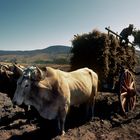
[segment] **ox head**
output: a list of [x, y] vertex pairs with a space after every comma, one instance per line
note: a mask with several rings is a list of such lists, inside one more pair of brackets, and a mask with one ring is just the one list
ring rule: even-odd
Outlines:
[[16, 67], [14, 65], [0, 64], [0, 92], [5, 93], [12, 99], [14, 95], [14, 93], [16, 89], [17, 81], [20, 76], [20, 74], [16, 71]]
[[[22, 74], [18, 80], [17, 82], [17, 86], [13, 99], [13, 103], [16, 103], [17, 105], [21, 105], [24, 101], [26, 99], [30, 96], [31, 89], [31, 85], [32, 86], [34, 82], [39, 81], [43, 79], [43, 73], [38, 67], [34, 67], [32, 66], [30, 67], [29, 67], [25, 69], [22, 72], [19, 68], [19, 70]], [[29, 105], [26, 103], [25, 103], [25, 104]]]
[[26, 68], [25, 67], [16, 65], [15, 64], [13, 65], [5, 65], [7, 64], [3, 65], [5, 64], [0, 64], [0, 73], [1, 75], [5, 75], [7, 79], [8, 78], [11, 79], [9, 78], [14, 78], [14, 80], [17, 80], [20, 76], [22, 73], [20, 72], [24, 71], [22, 70]]
[[3, 75], [7, 76], [8, 78], [12, 75], [14, 74], [12, 70], [11, 72], [10, 66], [6, 65], [4, 65], [0, 64], [0, 74]]
[[[6, 65], [1, 65], [0, 63], [0, 92], [5, 93], [9, 96], [11, 97], [12, 96], [13, 97], [11, 93], [12, 93], [13, 89], [16, 89], [11, 87], [14, 85], [14, 82], [12, 82], [13, 77], [14, 73], [8, 69], [8, 71], [5, 66]], [[16, 83], [15, 84], [16, 86]]]

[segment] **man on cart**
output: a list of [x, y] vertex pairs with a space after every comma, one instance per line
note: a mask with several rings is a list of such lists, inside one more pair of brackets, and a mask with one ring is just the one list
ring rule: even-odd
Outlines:
[[[129, 24], [129, 27], [123, 29], [120, 34], [120, 45], [128, 45], [129, 41], [128, 36], [132, 35], [133, 29], [134, 28], [133, 24]], [[125, 41], [125, 42], [124, 43], [124, 41]]]

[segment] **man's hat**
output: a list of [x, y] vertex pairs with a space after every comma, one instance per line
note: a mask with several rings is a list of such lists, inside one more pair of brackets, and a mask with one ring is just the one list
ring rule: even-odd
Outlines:
[[129, 24], [129, 28], [132, 28], [132, 30], [134, 26], [133, 25], [133, 24]]

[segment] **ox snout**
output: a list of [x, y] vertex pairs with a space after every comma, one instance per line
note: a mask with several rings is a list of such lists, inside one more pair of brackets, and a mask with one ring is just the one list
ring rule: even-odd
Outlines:
[[16, 108], [17, 103], [13, 97], [12, 102], [13, 104], [13, 108]]
[[15, 99], [13, 97], [12, 101], [13, 105], [17, 105], [17, 103]]
[[22, 100], [20, 100], [14, 97], [12, 101], [13, 105], [18, 105], [18, 106], [22, 104]]

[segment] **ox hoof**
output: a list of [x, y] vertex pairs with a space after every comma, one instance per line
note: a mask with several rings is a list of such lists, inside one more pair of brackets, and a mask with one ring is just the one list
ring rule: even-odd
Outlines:
[[62, 131], [61, 136], [64, 136], [65, 135], [65, 131]]

